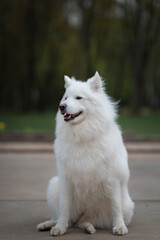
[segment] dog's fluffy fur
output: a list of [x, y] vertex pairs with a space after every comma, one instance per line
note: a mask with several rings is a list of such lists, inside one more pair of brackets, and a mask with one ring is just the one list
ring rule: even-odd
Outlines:
[[51, 220], [42, 223], [37, 226], [38, 230], [42, 230], [51, 228], [51, 235], [55, 236], [64, 234], [67, 230], [68, 226], [78, 226], [88, 233], [95, 233], [96, 228], [112, 229], [113, 234], [120, 235], [125, 235], [128, 231], [127, 226], [131, 221], [133, 214], [134, 204], [131, 199], [128, 192], [129, 169], [128, 166], [127, 153], [122, 140], [120, 128], [115, 121], [116, 116], [115, 105], [105, 93], [102, 79], [96, 71], [96, 74], [86, 82], [77, 81], [73, 78], [65, 77], [65, 86], [66, 90], [60, 104], [60, 110], [58, 112], [56, 120], [56, 138], [54, 148], [57, 162], [58, 176], [51, 179], [48, 189], [47, 198], [49, 206], [52, 212], [52, 216]]

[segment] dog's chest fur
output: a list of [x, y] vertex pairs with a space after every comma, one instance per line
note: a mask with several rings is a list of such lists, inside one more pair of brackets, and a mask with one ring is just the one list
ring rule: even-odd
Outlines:
[[88, 194], [94, 193], [94, 195], [100, 191], [103, 192], [103, 185], [109, 185], [110, 179], [110, 158], [104, 154], [102, 143], [101, 146], [98, 142], [96, 143], [92, 143], [97, 151], [92, 151], [93, 147], [87, 146], [81, 143], [78, 147], [73, 145], [71, 149], [66, 143], [64, 150], [59, 151], [59, 163], [58, 161], [59, 170], [63, 172], [62, 174], [65, 174], [68, 184], [71, 185], [73, 190], [78, 198], [83, 197], [84, 198], [88, 196]]

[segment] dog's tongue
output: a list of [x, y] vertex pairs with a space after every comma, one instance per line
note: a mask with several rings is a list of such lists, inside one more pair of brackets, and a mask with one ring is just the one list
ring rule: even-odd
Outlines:
[[70, 114], [65, 114], [64, 117], [64, 119], [68, 119], [72, 117], [71, 116]]

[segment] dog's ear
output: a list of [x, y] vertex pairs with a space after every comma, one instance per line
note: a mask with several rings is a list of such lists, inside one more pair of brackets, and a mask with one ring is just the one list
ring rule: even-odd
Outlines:
[[65, 88], [66, 88], [70, 86], [72, 80], [67, 76], [65, 74], [64, 76], [65, 86], [64, 84]]
[[92, 89], [92, 90], [97, 91], [99, 91], [103, 89], [103, 83], [101, 78], [98, 72], [96, 71], [95, 75], [93, 77], [89, 79], [88, 79], [87, 83], [88, 82]]

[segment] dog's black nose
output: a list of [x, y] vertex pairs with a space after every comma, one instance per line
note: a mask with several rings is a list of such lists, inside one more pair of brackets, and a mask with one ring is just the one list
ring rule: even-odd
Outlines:
[[64, 112], [67, 106], [66, 104], [61, 104], [60, 103], [59, 108], [61, 111], [62, 112]]

